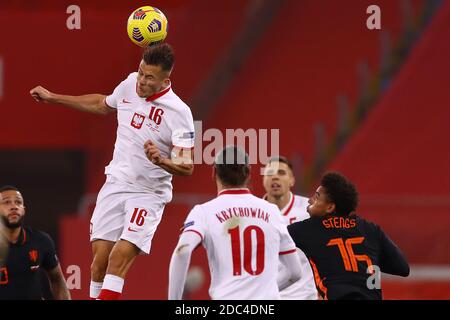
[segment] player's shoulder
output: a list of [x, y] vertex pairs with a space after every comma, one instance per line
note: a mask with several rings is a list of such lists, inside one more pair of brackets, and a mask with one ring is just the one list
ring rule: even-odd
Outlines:
[[295, 202], [303, 204], [308, 203], [309, 198], [307, 197], [295, 194], [294, 195]]
[[[247, 206], [257, 207], [266, 210], [266, 211], [279, 213], [279, 210], [277, 206], [267, 201], [252, 194], [247, 194], [245, 195], [239, 195], [240, 201], [244, 199]], [[207, 211], [211, 208], [217, 207], [221, 208], [225, 205], [230, 205], [230, 199], [223, 196], [218, 196], [202, 204], [198, 205], [201, 209], [206, 209]], [[243, 196], [246, 198], [241, 198]]]
[[137, 72], [131, 72], [120, 84], [120, 86], [126, 86], [131, 88], [131, 87], [135, 90], [136, 83], [137, 79]]
[[309, 230], [311, 230], [317, 226], [317, 220], [318, 219], [309, 217], [309, 218], [300, 221], [294, 222], [295, 223], [289, 225], [288, 228], [289, 232], [294, 232], [302, 234], [306, 233]]
[[137, 74], [137, 72], [132, 72], [123, 80], [120, 83], [116, 88], [116, 90], [118, 90], [123, 93], [125, 92], [129, 92], [130, 91], [135, 92], [136, 88]]
[[310, 216], [307, 210], [309, 198], [302, 196], [298, 195], [294, 195], [293, 212], [294, 216], [298, 217], [298, 220], [304, 220], [309, 218]]
[[129, 83], [135, 82], [137, 81], [137, 77], [138, 73], [136, 72], [131, 72], [124, 81], [131, 82]]
[[270, 210], [274, 210], [279, 211], [279, 208], [274, 204], [268, 201], [263, 198], [258, 197], [252, 194], [249, 196], [252, 198], [250, 198], [252, 202], [259, 205], [263, 207], [269, 208]]
[[191, 109], [190, 108], [174, 91], [172, 87], [170, 87], [170, 90], [165, 94], [160, 97], [159, 97], [157, 102], [173, 108], [177, 112], [185, 114], [192, 115]]
[[271, 215], [271, 221], [274, 220], [283, 225], [285, 224], [281, 214], [281, 212], [277, 205], [271, 203], [264, 199], [251, 194], [249, 197], [248, 205], [254, 207], [259, 208], [265, 211]]
[[29, 241], [36, 242], [38, 243], [47, 245], [48, 244], [53, 244], [53, 241], [48, 233], [29, 227], [24, 227], [25, 238], [28, 238]]
[[363, 228], [368, 231], [377, 233], [381, 231], [381, 229], [379, 225], [371, 221], [365, 219], [355, 214], [356, 215], [349, 216], [352, 217], [356, 220], [357, 225], [361, 228]]
[[190, 215], [194, 214], [198, 215], [199, 214], [203, 214], [204, 211], [205, 213], [205, 207], [204, 209], [205, 203], [201, 204], [198, 204], [192, 207], [192, 209], [190, 211]]
[[298, 208], [304, 208], [306, 211], [306, 209], [308, 205], [309, 198], [299, 195], [294, 195], [294, 206]]

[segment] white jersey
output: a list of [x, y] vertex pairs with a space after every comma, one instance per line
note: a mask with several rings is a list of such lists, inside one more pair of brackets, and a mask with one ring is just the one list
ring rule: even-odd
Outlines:
[[[281, 299], [286, 300], [316, 300], [318, 296], [314, 280], [314, 276], [308, 260], [305, 254], [301, 250], [297, 249], [298, 254], [300, 258], [302, 270], [302, 277], [296, 282], [280, 292]], [[290, 192], [290, 198], [288, 204], [283, 208], [281, 210], [282, 217], [287, 225], [310, 218], [308, 211], [307, 213], [308, 198], [296, 195], [295, 195]]]
[[144, 150], [144, 144], [148, 139], [155, 143], [164, 157], [171, 157], [171, 151], [174, 146], [182, 148], [194, 148], [194, 126], [192, 114], [189, 108], [172, 90], [170, 86], [161, 92], [147, 98], [140, 98], [136, 93], [137, 77], [137, 72], [133, 72], [118, 85], [112, 94], [106, 97], [105, 101], [108, 106], [117, 109], [118, 127], [113, 159], [105, 169], [105, 174], [111, 176], [120, 181], [131, 185], [137, 189], [151, 190], [158, 189], [158, 184], [170, 185], [170, 191], [172, 175], [158, 166], [153, 164], [146, 156]]
[[184, 232], [196, 232], [202, 239], [202, 244], [206, 248], [211, 276], [211, 283], [209, 291], [211, 298], [220, 300], [235, 299], [280, 299], [277, 283], [277, 278], [279, 255], [295, 252], [296, 248], [281, 218], [279, 210], [276, 206], [252, 195], [248, 189], [229, 189], [221, 192], [217, 198], [203, 204], [194, 207], [185, 221]]

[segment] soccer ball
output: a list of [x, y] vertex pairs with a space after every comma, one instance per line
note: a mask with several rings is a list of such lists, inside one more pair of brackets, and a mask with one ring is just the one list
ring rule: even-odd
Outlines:
[[127, 23], [127, 33], [132, 42], [142, 47], [150, 46], [161, 42], [166, 38], [168, 30], [168, 21], [162, 11], [154, 7], [148, 6], [144, 6], [135, 10], [130, 16]]

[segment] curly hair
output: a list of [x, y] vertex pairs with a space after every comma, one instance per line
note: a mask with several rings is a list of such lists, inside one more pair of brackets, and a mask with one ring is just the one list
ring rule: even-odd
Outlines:
[[334, 203], [336, 208], [335, 211], [336, 214], [342, 216], [347, 216], [356, 210], [358, 203], [358, 193], [354, 184], [341, 174], [337, 172], [328, 172], [323, 175], [319, 184], [326, 189], [327, 198], [330, 202]]

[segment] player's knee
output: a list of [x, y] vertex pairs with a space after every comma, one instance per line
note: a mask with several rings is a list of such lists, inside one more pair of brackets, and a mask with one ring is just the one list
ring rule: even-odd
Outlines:
[[97, 259], [94, 258], [94, 259], [91, 265], [91, 276], [92, 280], [98, 282], [102, 282], [105, 276], [107, 268], [107, 263], [102, 262]]

